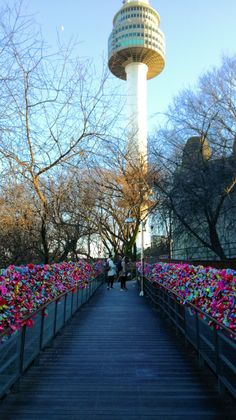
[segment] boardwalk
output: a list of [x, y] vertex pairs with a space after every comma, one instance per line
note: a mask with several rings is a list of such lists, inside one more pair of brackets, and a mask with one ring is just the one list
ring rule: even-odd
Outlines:
[[150, 309], [145, 299], [139, 296], [133, 283], [129, 283], [129, 292], [120, 292], [117, 283], [114, 290], [107, 291], [103, 285], [97, 293], [72, 320], [55, 340], [52, 348], [47, 348], [35, 365], [30, 368], [22, 380], [19, 393], [11, 393], [0, 405], [0, 420], [94, 420], [106, 420], [191, 419], [220, 420], [233, 418], [234, 405], [229, 397], [223, 402], [217, 393], [216, 386], [208, 371], [200, 372], [192, 355], [184, 346], [180, 344], [172, 329]]

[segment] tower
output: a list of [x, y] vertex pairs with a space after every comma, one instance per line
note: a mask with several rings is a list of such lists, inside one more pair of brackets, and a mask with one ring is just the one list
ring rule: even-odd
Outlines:
[[117, 77], [127, 81], [128, 134], [128, 150], [132, 156], [146, 161], [147, 157], [147, 80], [155, 77], [163, 70], [165, 63], [165, 45], [164, 36], [159, 27], [160, 23], [160, 18], [158, 14], [149, 4], [149, 0], [134, 1], [136, 0], [123, 0], [123, 6], [116, 14], [113, 20], [113, 29], [108, 41], [108, 63], [110, 71]]

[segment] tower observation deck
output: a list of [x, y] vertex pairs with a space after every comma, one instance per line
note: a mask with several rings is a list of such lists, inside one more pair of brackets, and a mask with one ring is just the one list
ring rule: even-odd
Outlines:
[[160, 23], [160, 19], [159, 15], [149, 4], [149, 0], [124, 0], [121, 8], [116, 14], [113, 20], [113, 28], [108, 43], [108, 65], [111, 72], [117, 77], [127, 81], [127, 102], [128, 124], [128, 151], [130, 155], [143, 160], [147, 160], [147, 80], [155, 77], [163, 70], [165, 63], [165, 43], [164, 36], [159, 27]]
[[163, 70], [165, 62], [165, 43], [164, 36], [159, 27], [160, 23], [160, 19], [159, 15], [149, 4], [148, 0], [137, 1], [131, 0], [123, 0], [123, 6], [116, 14], [113, 20], [113, 29], [108, 41], [108, 63], [110, 71], [117, 77], [126, 80], [127, 77], [125, 68], [129, 63], [138, 62], [146, 64], [148, 68], [147, 75], [147, 80], [157, 76]]

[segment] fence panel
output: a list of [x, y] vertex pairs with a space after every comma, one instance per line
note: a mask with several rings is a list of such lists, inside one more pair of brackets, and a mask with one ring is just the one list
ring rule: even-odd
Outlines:
[[61, 299], [57, 301], [57, 307], [56, 322], [56, 326], [55, 333], [56, 333], [61, 329], [64, 324], [64, 314], [65, 298], [65, 294]]
[[236, 396], [236, 340], [233, 341], [222, 332], [220, 331], [218, 334], [219, 356], [218, 365], [218, 373], [220, 381], [220, 385], [223, 384], [232, 394], [232, 395]]
[[71, 316], [71, 312], [72, 298], [72, 293], [68, 293], [67, 296], [66, 300], [65, 317], [65, 322], [69, 320]]
[[10, 337], [7, 341], [2, 343], [0, 349], [0, 396], [4, 394], [16, 381], [19, 377], [20, 373], [20, 359], [21, 337], [21, 332], [17, 332]]
[[40, 350], [40, 336], [42, 317], [42, 313], [38, 312], [36, 316], [33, 320], [34, 322], [32, 327], [25, 327], [24, 347], [23, 362], [23, 366], [21, 369], [25, 370], [32, 362], [36, 357], [38, 354]]
[[55, 335], [80, 307], [84, 303], [85, 303], [103, 282], [103, 275], [98, 278], [94, 280], [84, 289], [78, 289], [75, 291], [71, 291], [66, 294], [61, 295], [58, 299], [50, 303], [27, 318], [27, 321], [32, 320], [34, 324], [30, 327], [25, 325], [17, 332], [12, 335], [3, 342], [3, 335], [0, 336], [0, 367], [0, 399], [7, 391], [20, 377], [23, 372], [27, 369], [43, 348], [48, 345]]
[[56, 302], [54, 301], [47, 306], [47, 315], [44, 319], [43, 332], [42, 345], [43, 349], [51, 340], [53, 336], [54, 330], [55, 310], [56, 306]]

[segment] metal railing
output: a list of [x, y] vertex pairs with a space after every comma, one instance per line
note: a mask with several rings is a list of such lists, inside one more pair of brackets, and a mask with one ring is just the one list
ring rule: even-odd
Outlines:
[[146, 279], [144, 281], [144, 292], [154, 307], [158, 308], [166, 314], [175, 326], [177, 332], [182, 332], [186, 341], [190, 342], [197, 352], [200, 367], [206, 362], [213, 372], [217, 375], [219, 392], [223, 392], [225, 388], [236, 398], [236, 333], [218, 322], [213, 318], [189, 302], [184, 305], [179, 303], [180, 297], [174, 292], [157, 282], [151, 282]]
[[[19, 380], [23, 373], [32, 363], [43, 349], [48, 346], [55, 336], [82, 305], [87, 302], [104, 280], [104, 275], [102, 274], [87, 284], [85, 288], [74, 288], [62, 294], [53, 300], [41, 307], [35, 312], [23, 320], [26, 321], [33, 320], [33, 325], [30, 327], [25, 325], [17, 332], [9, 336], [6, 341], [0, 342], [0, 398], [4, 396], [11, 387]], [[0, 341], [5, 335], [10, 331], [5, 331], [5, 333], [0, 335]]]

